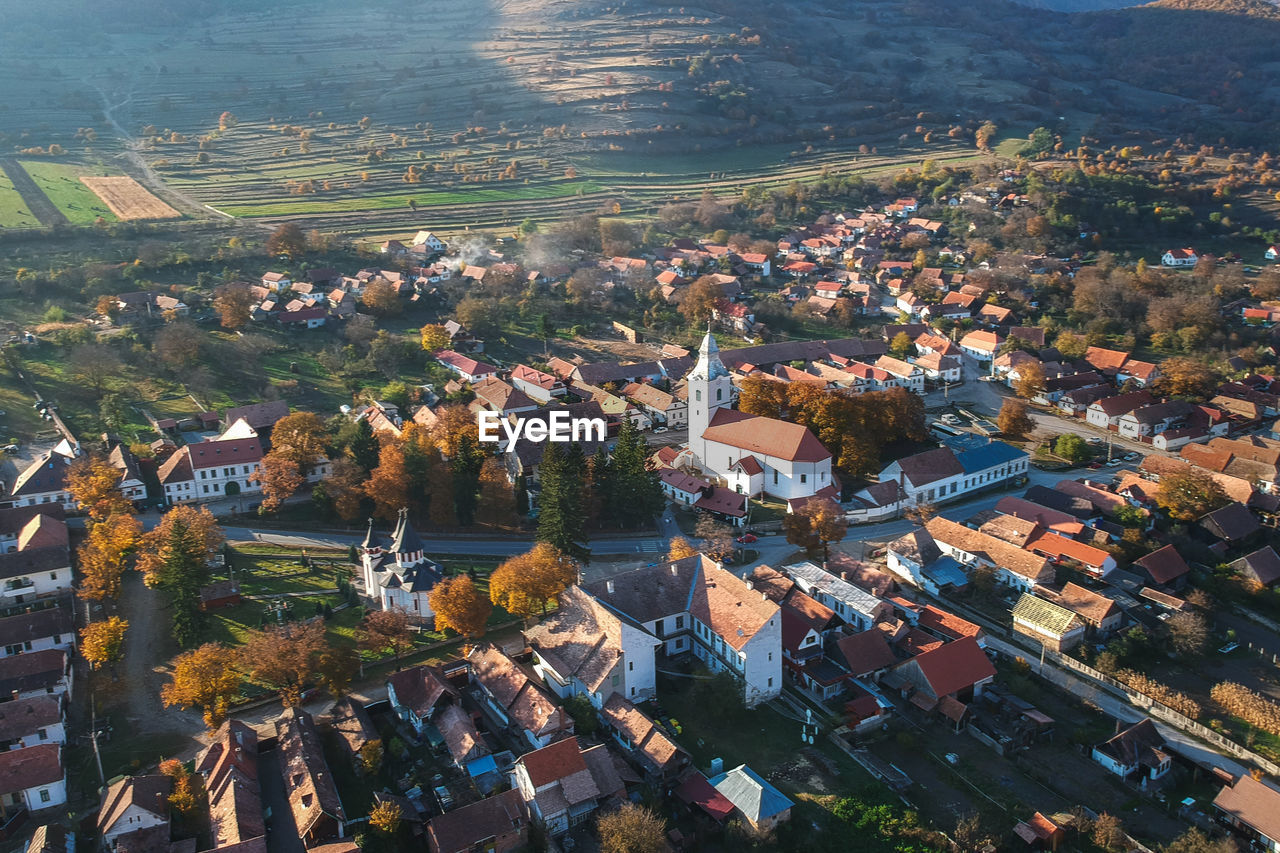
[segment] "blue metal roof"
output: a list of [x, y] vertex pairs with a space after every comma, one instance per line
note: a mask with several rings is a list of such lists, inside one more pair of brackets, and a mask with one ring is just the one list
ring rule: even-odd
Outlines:
[[957, 457], [966, 473], [972, 473], [989, 469], [993, 467], [1017, 460], [1027, 458], [1027, 453], [1002, 441], [993, 441], [986, 445], [956, 453]]

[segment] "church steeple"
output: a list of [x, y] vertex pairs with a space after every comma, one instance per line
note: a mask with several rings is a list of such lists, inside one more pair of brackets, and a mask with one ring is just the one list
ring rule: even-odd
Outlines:
[[715, 338], [708, 329], [701, 344], [698, 362], [687, 377], [689, 447], [695, 458], [695, 463], [701, 465], [706, 458], [703, 434], [713, 418], [715, 410], [732, 406], [732, 384], [729, 372], [721, 360]]
[[689, 375], [689, 379], [704, 379], [708, 380], [728, 376], [728, 371], [720, 358], [718, 346], [712, 333], [709, 329], [706, 333], [699, 349], [699, 359]]

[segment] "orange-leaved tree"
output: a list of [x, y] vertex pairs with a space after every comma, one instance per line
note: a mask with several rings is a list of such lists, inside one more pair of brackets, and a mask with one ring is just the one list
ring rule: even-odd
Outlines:
[[479, 592], [474, 582], [465, 574], [441, 581], [430, 593], [429, 604], [435, 615], [436, 630], [450, 629], [468, 638], [474, 638], [482, 636], [493, 608], [492, 603]]
[[212, 731], [226, 720], [231, 701], [240, 691], [242, 679], [235, 665], [236, 655], [232, 650], [217, 643], [207, 643], [180, 655], [174, 660], [170, 683], [162, 687], [161, 696], [164, 706], [195, 707], [201, 709], [206, 726]]
[[319, 620], [303, 623], [293, 622], [272, 626], [252, 633], [240, 651], [240, 666], [255, 683], [278, 691], [282, 704], [287, 708], [299, 705], [305, 684], [316, 672], [326, 645], [324, 623]]
[[490, 577], [490, 597], [492, 602], [514, 615], [526, 617], [545, 613], [548, 605], [554, 602], [558, 595], [577, 580], [579, 566], [572, 558], [547, 543], [540, 543], [527, 553], [510, 558], [499, 566]]

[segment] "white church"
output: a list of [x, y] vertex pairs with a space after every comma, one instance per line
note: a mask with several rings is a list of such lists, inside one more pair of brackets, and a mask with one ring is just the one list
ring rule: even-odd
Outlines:
[[382, 609], [400, 608], [411, 616], [424, 621], [433, 619], [434, 615], [428, 601], [431, 590], [443, 580], [443, 569], [439, 564], [426, 557], [423, 543], [407, 518], [407, 510], [402, 508], [388, 546], [384, 548], [381, 541], [374, 536], [372, 518], [366, 536], [362, 544], [362, 563], [365, 594]]
[[731, 408], [733, 397], [731, 376], [720, 358], [718, 346], [709, 331], [701, 344], [697, 363], [687, 377], [689, 438], [688, 450], [677, 457], [676, 464], [700, 469], [708, 476], [724, 480], [736, 492], [752, 496], [765, 494], [784, 501], [823, 495], [838, 500], [839, 490], [832, 473], [832, 455], [807, 427], [774, 418], [743, 413]]

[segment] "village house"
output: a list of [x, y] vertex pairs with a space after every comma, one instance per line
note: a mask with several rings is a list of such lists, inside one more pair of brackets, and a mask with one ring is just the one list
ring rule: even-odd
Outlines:
[[1082, 642], [1085, 636], [1086, 626], [1073, 611], [1028, 593], [1023, 593], [1012, 610], [1013, 627], [1015, 632], [1029, 637], [1047, 648], [1057, 652], [1067, 651]]
[[68, 529], [63, 517], [62, 504], [44, 505], [0, 510], [0, 600], [6, 607], [68, 593], [72, 586], [72, 576]]
[[426, 833], [430, 853], [470, 853], [482, 849], [488, 853], [506, 853], [523, 848], [527, 842], [529, 831], [529, 815], [519, 789], [511, 789], [485, 799], [456, 808], [433, 818], [428, 823]]
[[552, 375], [528, 366], [521, 364], [512, 369], [510, 380], [513, 386], [521, 391], [533, 400], [540, 404], [550, 403], [554, 398], [562, 397], [568, 392], [562, 380]]
[[499, 372], [498, 368], [452, 350], [443, 350], [433, 355], [442, 366], [456, 374], [466, 382], [476, 382], [495, 375]]
[[259, 436], [243, 421], [239, 421], [218, 437], [182, 446], [159, 467], [158, 478], [164, 489], [167, 502], [173, 504], [214, 500], [262, 492], [257, 476], [264, 453]]
[[969, 704], [982, 695], [984, 687], [994, 680], [995, 670], [990, 660], [971, 636], [948, 643], [936, 645], [896, 665], [881, 680], [881, 684], [896, 691], [913, 706], [928, 714], [937, 711], [958, 729], [965, 724]]
[[725, 772], [714, 775], [707, 780], [711, 786], [732, 805], [735, 812], [741, 816], [756, 833], [767, 833], [789, 819], [793, 802], [767, 781], [744, 764]]
[[542, 824], [549, 835], [558, 836], [589, 819], [599, 808], [624, 800], [626, 795], [624, 785], [614, 766], [607, 745], [598, 745], [583, 751], [575, 738], [570, 737], [556, 743], [525, 754], [516, 761], [514, 771], [516, 785], [532, 816]]
[[65, 744], [67, 739], [66, 732], [64, 702], [60, 696], [39, 695], [25, 699], [0, 703], [0, 751], [31, 747], [44, 743]]
[[471, 681], [478, 689], [478, 695], [487, 711], [535, 749], [540, 749], [562, 738], [572, 739], [574, 728], [573, 718], [542, 691], [518, 664], [492, 644], [483, 644], [474, 648], [468, 656], [471, 667]]
[[1166, 251], [1162, 256], [1161, 261], [1162, 265], [1170, 267], [1194, 267], [1200, 257], [1195, 250], [1191, 248], [1176, 248]]
[[74, 621], [69, 606], [57, 605], [24, 612], [0, 618], [0, 647], [6, 657], [34, 651], [51, 649], [74, 650], [76, 640]]
[[391, 709], [419, 735], [423, 734], [425, 729], [439, 709], [460, 698], [460, 693], [448, 680], [443, 671], [437, 667], [422, 665], [402, 670], [389, 676], [387, 681], [388, 699]]
[[997, 333], [988, 331], [975, 330], [968, 333], [959, 341], [960, 349], [966, 354], [980, 361], [991, 361], [996, 355], [1003, 341]]
[[887, 603], [852, 583], [811, 562], [807, 561], [786, 566], [782, 570], [804, 593], [833, 612], [856, 631], [865, 631], [872, 627], [893, 609]]
[[995, 537], [969, 528], [941, 517], [929, 519], [925, 527], [941, 550], [967, 566], [976, 565], [992, 570], [997, 581], [1022, 591], [1029, 591], [1037, 584], [1044, 585], [1053, 582], [1054, 572], [1046, 559]]
[[1086, 421], [1092, 426], [1118, 432], [1120, 419], [1125, 415], [1138, 409], [1156, 404], [1156, 400], [1148, 391], [1143, 390], [1100, 398], [1087, 407]]
[[203, 777], [210, 810], [210, 832], [214, 850], [237, 848], [248, 853], [266, 853], [266, 825], [259, 781], [258, 746], [257, 732], [241, 721], [226, 721], [213, 733], [209, 745], [196, 759], [195, 771]]
[[[664, 655], [673, 656], [691, 652], [712, 671], [730, 670], [742, 681], [744, 703], [752, 707], [779, 694], [782, 686], [781, 620], [778, 606], [752, 590], [745, 582], [700, 553], [687, 558], [632, 570], [602, 582], [587, 584], [584, 589], [597, 603], [639, 625], [652, 638], [647, 659], [637, 660], [639, 637], [629, 643], [636, 650], [627, 661], [627, 679], [631, 679], [632, 665], [639, 674], [653, 671], [655, 650], [660, 646]], [[626, 682], [628, 700], [632, 684]]]
[[38, 457], [17, 475], [3, 504], [8, 507], [20, 507], [57, 503], [75, 506], [65, 487], [67, 468], [73, 460], [80, 455], [80, 448], [64, 439], [53, 448]]
[[314, 847], [345, 835], [346, 817], [331, 770], [324, 755], [319, 734], [310, 715], [299, 708], [287, 708], [275, 722], [280, 770], [284, 780], [284, 787], [299, 835], [305, 847]]
[[649, 383], [631, 383], [622, 388], [621, 394], [631, 402], [645, 412], [656, 426], [663, 426], [673, 429], [684, 429], [687, 425], [688, 406], [686, 402], [673, 394], [662, 390]]
[[172, 779], [166, 775], [129, 776], [113, 783], [104, 794], [96, 822], [97, 835], [104, 850], [146, 848], [150, 843], [162, 850], [167, 850], [170, 835], [169, 796], [172, 792]]
[[1252, 843], [1271, 853], [1280, 852], [1280, 790], [1263, 781], [1256, 780], [1246, 773], [1240, 777], [1232, 784], [1225, 786], [1214, 800], [1213, 804], [1221, 818]]
[[1145, 718], [1119, 731], [1109, 739], [1093, 748], [1092, 758], [1108, 771], [1126, 780], [1132, 780], [1136, 775], [1140, 785], [1144, 788], [1168, 774], [1173, 767], [1172, 756], [1162, 736], [1151, 719]]
[[66, 778], [62, 758], [62, 745], [53, 743], [46, 743], [29, 747], [0, 752], [0, 805], [4, 810], [25, 808], [28, 812], [37, 812], [63, 805], [67, 802]]
[[692, 763], [691, 757], [668, 737], [652, 720], [619, 693], [614, 693], [600, 710], [600, 716], [616, 744], [624, 749], [635, 765], [641, 769], [646, 778], [665, 785], [674, 782]]
[[69, 697], [72, 690], [73, 672], [67, 652], [61, 649], [47, 649], [42, 651], [34, 651], [0, 658], [0, 697], [9, 697], [14, 700], [21, 700], [48, 695]]
[[[656, 691], [655, 649], [663, 641], [630, 619], [623, 619], [579, 586], [573, 585], [561, 594], [558, 612], [524, 632], [526, 640], [534, 652], [534, 668], [552, 691], [562, 698], [583, 694], [599, 710], [613, 694], [635, 701], [653, 698]], [[606, 587], [606, 594], [614, 592]]]

